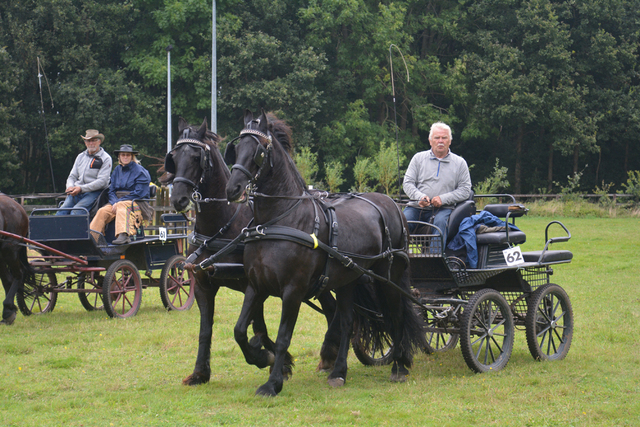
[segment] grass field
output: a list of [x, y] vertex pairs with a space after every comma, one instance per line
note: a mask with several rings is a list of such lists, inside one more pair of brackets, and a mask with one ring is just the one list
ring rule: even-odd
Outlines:
[[[154, 426], [279, 425], [446, 426], [640, 426], [640, 246], [638, 218], [586, 219], [561, 218], [574, 235], [570, 242], [557, 246], [574, 252], [574, 262], [556, 267], [553, 281], [565, 288], [571, 298], [575, 319], [575, 332], [571, 349], [565, 361], [549, 363], [535, 362], [528, 352], [524, 332], [517, 332], [512, 358], [504, 370], [488, 374], [473, 374], [464, 363], [459, 347], [442, 355], [417, 355], [408, 383], [389, 383], [390, 367], [364, 367], [350, 353], [347, 386], [337, 390], [326, 385], [326, 375], [315, 372], [325, 325], [323, 317], [304, 306], [289, 350], [297, 360], [294, 375], [277, 398], [254, 398], [257, 387], [266, 381], [268, 372], [247, 365], [232, 337], [243, 295], [224, 289], [218, 295], [211, 365], [214, 374], [209, 384], [185, 388], [180, 381], [193, 370], [196, 355], [199, 315], [197, 307], [183, 313], [164, 311], [156, 288], [144, 290], [141, 310], [136, 317], [124, 320], [109, 319], [104, 312], [85, 312], [75, 294], [62, 294], [53, 313], [25, 318], [21, 314], [12, 327], [0, 327], [0, 426]], [[544, 227], [550, 218], [523, 218], [516, 223], [529, 235], [523, 250], [537, 250], [543, 247]], [[275, 332], [279, 314], [279, 300], [269, 299], [267, 311], [269, 329]]]

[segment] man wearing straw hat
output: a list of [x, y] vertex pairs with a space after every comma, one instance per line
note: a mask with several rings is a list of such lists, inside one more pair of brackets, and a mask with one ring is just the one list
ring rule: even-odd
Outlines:
[[[67, 196], [61, 208], [84, 208], [89, 210], [102, 191], [109, 186], [112, 160], [109, 154], [100, 146], [105, 137], [98, 130], [92, 129], [86, 130], [86, 135], [81, 137], [84, 141], [87, 149], [79, 154], [76, 158], [73, 166], [66, 183], [66, 188], [65, 192]], [[56, 213], [58, 215], [65, 215], [70, 213], [73, 215], [86, 214], [85, 209], [71, 209], [69, 210], [61, 210]]]

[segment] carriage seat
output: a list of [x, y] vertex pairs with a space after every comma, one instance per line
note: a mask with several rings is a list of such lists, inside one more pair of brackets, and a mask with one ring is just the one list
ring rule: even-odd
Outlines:
[[447, 230], [447, 244], [457, 235], [461, 223], [464, 219], [473, 215], [476, 213], [476, 207], [475, 202], [473, 199], [474, 193], [472, 191], [469, 199], [462, 202], [456, 205], [451, 214], [448, 221]]
[[545, 251], [535, 251], [523, 252], [523, 258], [525, 262], [531, 262], [547, 264], [554, 263], [559, 263], [568, 262], [572, 260], [573, 256], [572, 252], [565, 250], [549, 250]]
[[489, 204], [485, 206], [483, 210], [487, 211], [499, 218], [506, 218], [504, 219], [520, 217], [526, 214], [529, 210], [524, 207], [524, 205], [511, 203], [513, 204]]
[[[478, 245], [498, 245], [510, 243], [511, 244], [521, 244], [526, 242], [526, 235], [523, 231], [507, 230], [508, 227], [504, 227], [504, 231], [496, 231], [485, 233], [480, 233], [476, 235], [476, 240]], [[512, 203], [510, 204], [489, 204], [485, 206], [483, 210], [488, 212], [499, 218], [503, 219], [508, 223], [511, 218], [511, 223], [515, 225], [515, 218], [524, 216], [528, 211], [523, 204]]]

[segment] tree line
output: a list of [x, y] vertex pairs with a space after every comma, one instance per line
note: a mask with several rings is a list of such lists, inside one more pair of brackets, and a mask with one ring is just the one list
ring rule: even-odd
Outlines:
[[[404, 170], [414, 153], [428, 148], [428, 131], [434, 120], [448, 123], [453, 129], [452, 151], [468, 160], [474, 184], [487, 179], [500, 164], [513, 193], [553, 192], [576, 176], [583, 191], [606, 188], [620, 191], [632, 172], [640, 169], [640, 130], [639, 61], [640, 9], [634, 0], [553, 1], [549, 0], [406, 0], [400, 1], [340, 0], [219, 0], [217, 5], [217, 132], [224, 137], [234, 137], [242, 127], [243, 109], [272, 111], [292, 126], [298, 159], [317, 164], [312, 179], [343, 191], [362, 187], [362, 174], [392, 152]], [[167, 48], [171, 44], [172, 118], [175, 140], [179, 115], [195, 124], [211, 114], [211, 0], [0, 0], [0, 180], [0, 191], [11, 194], [53, 191], [52, 168], [57, 191], [61, 191], [75, 157], [84, 147], [79, 136], [88, 128], [97, 128], [107, 137], [103, 146], [110, 152], [127, 142], [143, 153], [143, 164], [154, 174], [166, 152]], [[383, 191], [398, 191], [396, 181]]]

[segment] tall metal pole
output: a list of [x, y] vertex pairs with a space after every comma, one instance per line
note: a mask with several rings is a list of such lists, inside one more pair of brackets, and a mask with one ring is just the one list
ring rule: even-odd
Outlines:
[[171, 139], [172, 134], [171, 115], [171, 73], [170, 56], [170, 52], [173, 47], [172, 45], [168, 45], [166, 49], [167, 53], [167, 154], [171, 151], [172, 140]]
[[215, 0], [212, 0], [212, 74], [211, 107], [211, 130], [217, 134], [217, 76], [216, 78], [217, 71], [216, 62], [217, 64], [216, 43], [216, 4]]

